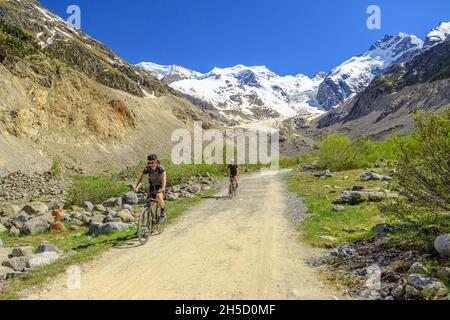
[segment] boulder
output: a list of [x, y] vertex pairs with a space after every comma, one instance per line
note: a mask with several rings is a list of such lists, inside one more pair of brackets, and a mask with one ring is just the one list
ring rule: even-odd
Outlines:
[[376, 173], [372, 171], [368, 171], [364, 173], [356, 180], [362, 181], [383, 180], [384, 176]]
[[2, 262], [12, 257], [12, 250], [11, 248], [7, 248], [1, 247], [0, 250], [0, 266]]
[[9, 233], [10, 237], [16, 238], [14, 237], [19, 237], [20, 233], [20, 230], [13, 226], [12, 226], [9, 231]]
[[421, 296], [420, 291], [415, 288], [415, 287], [408, 285], [406, 285], [405, 290], [405, 297], [406, 299], [410, 299], [419, 298]]
[[378, 202], [383, 200], [387, 197], [386, 196], [384, 193], [380, 192], [372, 192], [368, 194], [368, 200], [371, 202]]
[[129, 192], [125, 194], [122, 199], [123, 199], [123, 203], [130, 205], [137, 205], [139, 202], [138, 195], [134, 192]]
[[121, 210], [117, 215], [117, 217], [121, 219], [121, 221], [125, 223], [129, 223], [134, 222], [135, 219], [131, 213], [127, 210]]
[[105, 207], [112, 207], [121, 206], [123, 202], [121, 197], [117, 198], [111, 198], [107, 200], [104, 204]]
[[434, 246], [436, 250], [440, 255], [442, 258], [446, 259], [450, 258], [450, 234], [445, 234], [436, 238], [434, 242]]
[[419, 274], [411, 274], [408, 278], [407, 280], [409, 285], [421, 291], [425, 290], [442, 291], [446, 291], [446, 286], [441, 282], [437, 279], [429, 277], [424, 276]]
[[122, 207], [123, 210], [126, 210], [130, 212], [133, 212], [133, 208], [132, 205], [127, 204], [123, 204]]
[[101, 214], [94, 214], [90, 221], [90, 223], [101, 223], [101, 225], [104, 221], [104, 219], [105, 217]]
[[22, 211], [28, 214], [44, 214], [48, 212], [49, 210], [48, 206], [45, 204], [41, 202], [32, 202], [32, 203], [25, 205], [22, 209]]
[[422, 274], [426, 274], [427, 272], [427, 271], [424, 265], [419, 262], [415, 262], [410, 268], [408, 272], [409, 273]]
[[107, 223], [102, 226], [102, 230], [101, 230], [103, 234], [109, 233], [113, 231], [126, 231], [129, 229], [129, 225], [127, 224], [122, 223], [118, 222], [109, 222], [111, 223]]
[[0, 280], [5, 280], [11, 277], [15, 274], [15, 271], [12, 269], [8, 267], [2, 266], [0, 266]]
[[99, 204], [95, 206], [94, 209], [95, 211], [102, 212], [102, 213], [106, 211], [106, 209], [104, 205], [100, 204]]
[[29, 256], [33, 254], [34, 250], [32, 246], [24, 246], [22, 247], [18, 247], [12, 248], [12, 257], [22, 257]]
[[54, 263], [56, 261], [60, 258], [60, 255], [56, 252], [42, 252], [44, 253], [39, 253], [32, 256], [31, 256], [29, 260], [28, 259], [27, 267], [32, 269], [37, 268]]
[[450, 267], [442, 267], [437, 270], [437, 276], [441, 279], [450, 279]]
[[102, 233], [102, 229], [103, 225], [102, 223], [91, 222], [89, 226], [89, 233], [90, 235], [94, 235], [101, 234]]
[[333, 211], [340, 212], [345, 211], [345, 207], [340, 205], [337, 205], [333, 207]]
[[3, 261], [2, 265], [6, 267], [10, 268], [16, 271], [24, 271], [27, 267], [28, 260], [30, 259], [30, 256], [26, 257], [16, 257], [8, 259], [4, 261]]
[[4, 204], [0, 209], [0, 216], [10, 217], [14, 217], [16, 215], [21, 211], [20, 207], [17, 206], [12, 204]]
[[48, 205], [48, 209], [52, 211], [58, 209], [62, 209], [64, 208], [64, 204], [61, 201], [57, 200], [51, 200]]
[[338, 204], [358, 204], [363, 202], [366, 201], [366, 196], [364, 192], [358, 191], [349, 191], [345, 190], [341, 195], [336, 198], [335, 203]]
[[58, 252], [59, 250], [56, 246], [52, 244], [47, 241], [43, 241], [39, 246], [36, 251], [36, 253], [53, 252]]
[[94, 206], [91, 202], [87, 201], [85, 201], [81, 203], [80, 207], [89, 212], [92, 212], [94, 210]]
[[388, 224], [377, 224], [379, 225], [375, 225], [372, 229], [372, 231], [374, 234], [375, 239], [378, 240], [386, 238], [389, 234], [389, 233], [393, 231], [392, 227]]
[[21, 212], [11, 220], [10, 224], [15, 227], [21, 229], [19, 228], [23, 228], [24, 224], [31, 218], [27, 213], [23, 212]]
[[8, 231], [8, 230], [4, 225], [0, 223], [0, 233], [2, 233]]
[[172, 192], [176, 193], [181, 191], [181, 187], [178, 185], [176, 185], [172, 187]]
[[320, 239], [323, 240], [332, 242], [336, 242], [338, 240], [330, 236], [320, 236]]
[[399, 284], [398, 285], [394, 287], [391, 291], [391, 295], [395, 298], [394, 299], [398, 300], [403, 299], [406, 293], [405, 288], [403, 285]]
[[333, 175], [330, 170], [326, 170], [324, 171], [318, 172], [314, 174], [314, 177], [317, 177], [323, 179], [331, 177], [333, 177]]
[[27, 235], [33, 235], [47, 231], [50, 226], [50, 224], [47, 218], [43, 216], [33, 218], [29, 220], [25, 223], [23, 227], [22, 232]]

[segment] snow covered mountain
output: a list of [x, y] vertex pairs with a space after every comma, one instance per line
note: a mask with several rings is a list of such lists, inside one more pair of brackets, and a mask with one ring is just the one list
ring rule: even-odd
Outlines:
[[438, 26], [431, 31], [426, 38], [424, 43], [425, 47], [429, 47], [439, 43], [441, 43], [447, 39], [450, 35], [450, 22], [441, 22]]
[[423, 41], [412, 35], [401, 33], [396, 36], [387, 35], [382, 39], [377, 42], [367, 51], [361, 55], [352, 57], [331, 71], [319, 88], [317, 99], [321, 106], [325, 109], [329, 110], [339, 105], [356, 94], [363, 91], [375, 77], [392, 64], [404, 60], [413, 56], [421, 51], [423, 47]]
[[302, 115], [308, 118], [317, 116], [340, 105], [357, 94], [364, 91], [375, 77], [385, 71], [393, 64], [405, 61], [428, 49], [432, 46], [443, 42], [450, 34], [450, 22], [442, 22], [431, 31], [424, 41], [413, 35], [401, 33], [395, 36], [387, 35], [375, 43], [363, 54], [352, 57], [333, 69], [328, 74], [318, 73], [313, 79], [301, 74], [297, 75], [280, 76], [263, 66], [256, 66], [250, 67], [239, 65], [228, 68], [215, 68], [211, 71], [204, 74], [178, 66], [162, 66], [157, 64], [142, 62], [137, 66], [194, 100], [213, 107], [226, 117], [237, 121], [248, 120], [259, 120], [281, 116], [286, 117]]
[[[211, 104], [223, 114], [238, 121], [278, 117], [283, 116], [293, 116], [299, 113], [308, 116], [316, 116], [322, 114], [316, 99], [316, 95], [319, 85], [325, 77], [325, 73], [319, 73], [312, 79], [304, 75], [288, 76], [280, 76], [263, 66], [257, 66], [249, 67], [242, 65], [226, 68], [215, 68], [206, 74], [202, 74], [185, 68], [174, 66], [162, 66], [151, 63], [139, 63], [139, 67], [167, 83], [173, 88], [188, 96], [203, 100]], [[175, 76], [178, 80], [172, 81]]]

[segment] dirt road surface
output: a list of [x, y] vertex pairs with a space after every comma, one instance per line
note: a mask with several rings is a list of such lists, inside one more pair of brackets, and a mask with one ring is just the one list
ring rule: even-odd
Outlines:
[[82, 266], [81, 289], [67, 289], [65, 274], [53, 280], [40, 292], [28, 298], [35, 299], [68, 299], [72, 300], [87, 299], [209, 299], [339, 299], [344, 298], [321, 282], [315, 270], [307, 265], [303, 259], [323, 253], [300, 243], [297, 229], [292, 221], [305, 214], [303, 207], [295, 197], [287, 192], [283, 177], [286, 171], [280, 170], [246, 175], [241, 178], [238, 196], [232, 200], [219, 197], [226, 194], [225, 186], [218, 195], [218, 199], [206, 199], [192, 208], [181, 218], [161, 235], [152, 238], [146, 246], [123, 249], [111, 249], [93, 262]]

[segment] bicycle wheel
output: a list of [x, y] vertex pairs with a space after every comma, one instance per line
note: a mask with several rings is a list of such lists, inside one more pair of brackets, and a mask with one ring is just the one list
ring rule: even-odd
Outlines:
[[164, 231], [166, 227], [167, 223], [167, 212], [166, 214], [163, 218], [161, 215], [161, 209], [158, 204], [156, 211], [156, 228], [157, 234], [162, 234]]
[[230, 182], [229, 189], [229, 198], [232, 199], [234, 195], [234, 191], [233, 184], [234, 183]]
[[137, 236], [142, 245], [143, 244], [147, 243], [148, 240], [151, 233], [152, 228], [151, 209], [152, 208], [146, 207], [141, 211], [139, 218]]

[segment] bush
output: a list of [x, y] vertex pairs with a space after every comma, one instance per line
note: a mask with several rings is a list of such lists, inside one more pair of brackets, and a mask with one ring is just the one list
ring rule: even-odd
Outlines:
[[410, 201], [400, 204], [397, 211], [397, 217], [401, 220], [419, 223], [444, 215], [448, 215], [450, 210], [450, 108], [442, 114], [415, 114], [414, 119], [416, 130], [409, 139], [399, 140], [396, 148], [397, 158], [395, 165], [395, 177], [400, 185], [407, 193]]
[[122, 181], [114, 181], [111, 177], [105, 176], [73, 176], [73, 182], [68, 192], [66, 199], [66, 203], [69, 205], [78, 205], [85, 201], [89, 201], [95, 204], [99, 204], [102, 203], [108, 199], [114, 197], [118, 197], [130, 190], [126, 183]]
[[52, 164], [52, 166], [50, 170], [50, 172], [54, 175], [60, 175], [62, 172], [62, 168], [59, 162], [58, 161], [54, 161]]

